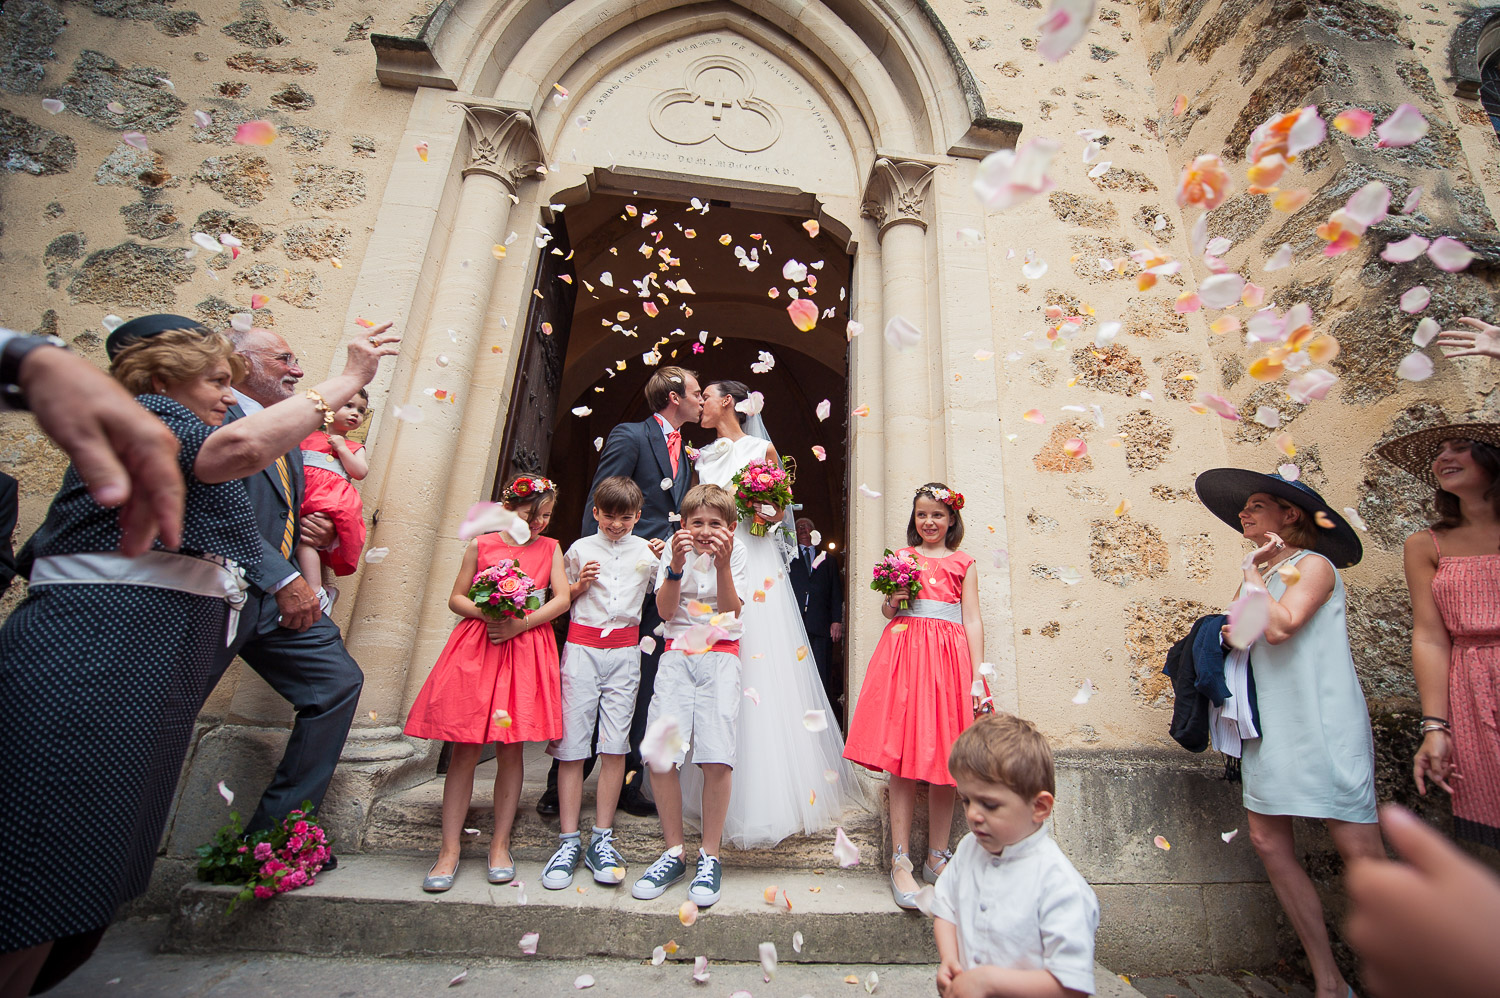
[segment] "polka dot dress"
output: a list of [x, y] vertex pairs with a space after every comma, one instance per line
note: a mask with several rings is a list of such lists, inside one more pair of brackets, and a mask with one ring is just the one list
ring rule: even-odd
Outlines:
[[[228, 607], [222, 600], [145, 586], [81, 583], [34, 587], [0, 629], [0, 757], [6, 760], [6, 778], [0, 781], [0, 954], [109, 925], [119, 904], [145, 891], [193, 727], [226, 635]], [[190, 474], [199, 449], [212, 431], [186, 408], [162, 396], [141, 396], [137, 401], [164, 420], [182, 442], [179, 458], [187, 484], [183, 553], [215, 553], [248, 565], [259, 561], [261, 543], [243, 481], [206, 485]], [[120, 536], [116, 512], [94, 504], [71, 466], [44, 523], [28, 545], [35, 556], [118, 550]]]

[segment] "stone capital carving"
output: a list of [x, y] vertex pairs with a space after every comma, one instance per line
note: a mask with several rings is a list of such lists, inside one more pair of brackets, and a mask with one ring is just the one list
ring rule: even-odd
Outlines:
[[925, 230], [927, 223], [924, 214], [926, 196], [936, 169], [931, 165], [909, 160], [897, 160], [883, 157], [876, 160], [866, 186], [861, 214], [876, 221], [882, 234], [893, 225], [907, 223], [919, 225]]
[[469, 159], [461, 174], [466, 177], [475, 173], [485, 174], [500, 180], [513, 195], [520, 183], [538, 175], [544, 168], [543, 147], [531, 116], [523, 111], [478, 104], [461, 103], [470, 139]]

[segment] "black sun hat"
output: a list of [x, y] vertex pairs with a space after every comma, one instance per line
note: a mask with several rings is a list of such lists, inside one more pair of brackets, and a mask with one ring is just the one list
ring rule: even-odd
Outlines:
[[1453, 439], [1476, 441], [1500, 449], [1500, 423], [1487, 422], [1435, 425], [1409, 433], [1381, 445], [1376, 451], [1379, 456], [1401, 468], [1435, 489], [1441, 487], [1432, 471], [1432, 464], [1442, 447], [1443, 441]]
[[1266, 493], [1285, 500], [1299, 507], [1312, 518], [1322, 512], [1333, 525], [1331, 529], [1318, 526], [1318, 541], [1311, 549], [1329, 559], [1336, 568], [1343, 569], [1357, 564], [1362, 558], [1362, 544], [1354, 528], [1313, 489], [1298, 481], [1290, 481], [1277, 474], [1266, 474], [1237, 468], [1219, 468], [1202, 472], [1195, 481], [1195, 489], [1202, 502], [1220, 520], [1242, 533], [1239, 515], [1250, 494]]
[[212, 331], [196, 320], [182, 316], [162, 313], [138, 317], [123, 323], [110, 332], [106, 340], [106, 352], [111, 362], [126, 347], [134, 343], [172, 330], [185, 329], [198, 331], [207, 337]]

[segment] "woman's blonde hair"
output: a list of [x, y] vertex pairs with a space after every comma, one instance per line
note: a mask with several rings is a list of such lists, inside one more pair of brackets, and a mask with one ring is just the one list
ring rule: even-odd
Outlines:
[[1319, 542], [1319, 530], [1314, 519], [1314, 515], [1299, 505], [1277, 496], [1268, 494], [1272, 501], [1284, 510], [1295, 510], [1300, 514], [1297, 520], [1283, 528], [1279, 535], [1289, 545], [1306, 549], [1314, 549]]
[[112, 361], [110, 372], [132, 395], [153, 394], [153, 377], [170, 384], [185, 382], [203, 373], [219, 360], [228, 361], [232, 384], [240, 383], [247, 371], [246, 363], [226, 336], [216, 332], [205, 333], [196, 329], [178, 329], [163, 332], [124, 347]]

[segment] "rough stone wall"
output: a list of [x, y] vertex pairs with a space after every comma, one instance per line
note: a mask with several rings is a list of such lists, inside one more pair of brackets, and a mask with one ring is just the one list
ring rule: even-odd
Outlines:
[[[333, 352], [352, 310], [350, 298], [411, 94], [378, 86], [368, 35], [373, 30], [398, 31], [412, 12], [399, 4], [322, 0], [115, 2], [103, 3], [9, 0], [0, 10], [0, 255], [7, 277], [0, 289], [0, 325], [54, 333], [103, 366], [104, 317], [167, 310], [226, 327], [232, 313], [254, 310], [256, 321], [287, 336], [314, 384], [335, 364]], [[39, 524], [66, 464], [24, 415], [0, 417], [0, 466], [21, 481], [20, 538]], [[281, 135], [270, 147], [233, 144], [240, 122], [270, 119]], [[199, 232], [215, 237], [227, 232], [242, 240], [241, 254], [208, 254], [191, 240]], [[233, 681], [222, 684], [208, 712], [221, 714], [234, 689]], [[1, 615], [22, 595], [19, 584], [0, 606]], [[143, 135], [144, 150], [123, 140], [130, 131]], [[50, 114], [43, 99], [62, 101], [63, 110]], [[194, 122], [197, 110], [212, 118], [205, 128]]]

